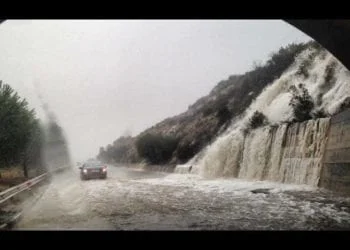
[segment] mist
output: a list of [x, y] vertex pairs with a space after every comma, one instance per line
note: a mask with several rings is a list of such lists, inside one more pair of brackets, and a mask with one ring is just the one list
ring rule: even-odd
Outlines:
[[[106, 146], [122, 135], [136, 135], [143, 130], [168, 117], [184, 112], [190, 104], [208, 93], [217, 83], [230, 75], [242, 73], [252, 68], [253, 62], [265, 61], [270, 53], [289, 43], [307, 41], [309, 37], [283, 21], [274, 20], [150, 20], [9, 20], [0, 25], [0, 78], [3, 82], [11, 85], [20, 95], [28, 100], [30, 106], [34, 108], [39, 118], [46, 120], [45, 111], [42, 107], [42, 97], [55, 115], [55, 118], [65, 131], [73, 159], [77, 162], [97, 155], [100, 146]], [[40, 97], [37, 93], [40, 86]]]

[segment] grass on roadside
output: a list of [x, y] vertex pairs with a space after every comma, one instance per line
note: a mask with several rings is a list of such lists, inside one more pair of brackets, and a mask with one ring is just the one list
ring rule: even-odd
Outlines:
[[17, 185], [25, 181], [25, 179], [22, 168], [17, 166], [13, 166], [15, 167], [4, 168], [0, 168], [0, 192], [12, 186]]

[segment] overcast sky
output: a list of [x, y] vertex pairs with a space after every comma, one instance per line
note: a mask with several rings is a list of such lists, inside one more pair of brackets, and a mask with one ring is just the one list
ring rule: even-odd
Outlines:
[[207, 94], [220, 81], [226, 79], [233, 74], [243, 73], [251, 68], [254, 61], [265, 61], [270, 53], [291, 42], [309, 41], [310, 38], [285, 22], [276, 20], [100, 20], [10, 20], [0, 24], [0, 80], [10, 85], [29, 101], [31, 107], [35, 108], [39, 117], [44, 118], [35, 90], [36, 82], [45, 100], [58, 118], [59, 122], [66, 132], [74, 160], [83, 160], [97, 155], [100, 146], [105, 146], [128, 131], [135, 135], [150, 126], [166, 118], [180, 113], [199, 98]]

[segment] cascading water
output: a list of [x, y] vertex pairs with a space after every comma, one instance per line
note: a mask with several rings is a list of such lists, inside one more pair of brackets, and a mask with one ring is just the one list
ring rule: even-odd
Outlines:
[[[193, 166], [192, 173], [197, 173], [207, 177], [233, 177], [257, 180], [268, 180], [287, 183], [305, 184], [317, 186], [320, 175], [322, 158], [326, 142], [329, 123], [329, 118], [310, 120], [300, 123], [291, 123], [293, 116], [292, 108], [288, 105], [292, 96], [289, 92], [290, 86], [297, 86], [302, 82], [316, 104], [314, 111], [322, 109], [327, 113], [331, 115], [337, 112], [344, 100], [350, 96], [350, 73], [333, 56], [323, 49], [319, 50], [309, 47], [297, 56], [294, 63], [277, 79], [264, 90], [250, 106], [242, 117], [228, 128], [226, 132], [188, 163]], [[248, 134], [244, 133], [250, 118], [256, 110], [264, 113], [272, 125], [252, 130]], [[306, 75], [300, 74], [300, 66], [308, 60], [309, 65]]]
[[327, 136], [327, 132], [329, 125], [329, 118], [321, 118], [323, 119], [311, 120], [301, 123], [296, 123], [289, 126], [285, 124], [278, 127], [266, 127], [255, 130], [246, 137], [243, 153], [243, 158], [238, 176], [239, 178], [259, 180], [269, 180], [287, 183], [304, 184], [317, 186], [321, 170], [321, 163]]

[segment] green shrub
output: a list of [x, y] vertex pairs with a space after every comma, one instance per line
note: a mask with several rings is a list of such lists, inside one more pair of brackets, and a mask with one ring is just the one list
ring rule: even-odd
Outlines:
[[216, 116], [219, 120], [219, 126], [220, 126], [228, 121], [232, 118], [232, 114], [231, 113], [227, 107], [228, 106], [223, 106], [225, 107], [221, 107], [216, 114]]
[[301, 122], [306, 120], [311, 119], [311, 111], [312, 111], [314, 107], [314, 103], [312, 98], [303, 84], [299, 84], [298, 87], [292, 86], [290, 89], [291, 94], [292, 92], [292, 97], [289, 104], [292, 108], [294, 117], [297, 122]]
[[257, 128], [265, 125], [268, 124], [268, 120], [266, 116], [261, 112], [257, 111], [256, 110], [250, 119], [248, 125], [248, 130], [252, 129], [256, 129]]
[[203, 117], [204, 116], [208, 116], [215, 112], [214, 108], [213, 107], [208, 105], [209, 106], [205, 106], [202, 110]]
[[195, 154], [199, 152], [200, 148], [198, 144], [196, 143], [184, 143], [183, 145], [179, 145], [177, 149], [177, 157], [181, 165], [182, 164], [186, 162], [192, 158]]
[[171, 157], [178, 144], [178, 140], [174, 137], [151, 134], [146, 134], [141, 136], [136, 142], [136, 146], [139, 156], [146, 159], [149, 163], [154, 164], [162, 164], [168, 161]]

